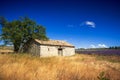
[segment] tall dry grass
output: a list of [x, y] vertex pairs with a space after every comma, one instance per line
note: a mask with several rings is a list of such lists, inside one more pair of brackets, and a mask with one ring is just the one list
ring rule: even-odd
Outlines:
[[105, 72], [105, 77], [110, 79], [111, 80], [120, 80], [120, 62], [114, 63], [106, 61], [96, 59], [96, 57], [95, 56], [85, 55], [77, 55], [69, 57], [45, 57], [47, 58], [34, 57], [30, 55], [24, 54], [5, 54], [3, 55], [4, 54], [0, 55], [0, 80], [98, 80], [97, 76], [103, 71]]

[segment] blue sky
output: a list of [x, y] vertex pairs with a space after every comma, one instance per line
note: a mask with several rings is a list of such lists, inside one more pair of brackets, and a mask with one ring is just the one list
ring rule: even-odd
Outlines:
[[51, 39], [60, 40], [64, 40], [71, 43], [76, 46], [76, 48], [80, 47], [81, 48], [100, 47], [119, 46], [120, 46], [120, 4], [119, 0], [1, 0], [0, 3], [0, 16], [4, 16], [6, 18], [10, 21], [16, 19], [17, 19], [21, 16], [27, 16], [34, 20], [39, 24], [41, 24], [46, 27], [47, 36]]

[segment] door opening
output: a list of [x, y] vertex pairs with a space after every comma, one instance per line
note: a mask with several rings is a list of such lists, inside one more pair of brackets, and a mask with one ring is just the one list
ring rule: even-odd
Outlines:
[[59, 56], [63, 56], [63, 49], [62, 48], [58, 48], [58, 54]]

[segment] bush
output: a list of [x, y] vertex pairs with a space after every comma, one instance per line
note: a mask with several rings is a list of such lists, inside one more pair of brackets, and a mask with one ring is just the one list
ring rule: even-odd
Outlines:
[[106, 79], [105, 72], [101, 72], [97, 78], [100, 80], [111, 80], [107, 78]]

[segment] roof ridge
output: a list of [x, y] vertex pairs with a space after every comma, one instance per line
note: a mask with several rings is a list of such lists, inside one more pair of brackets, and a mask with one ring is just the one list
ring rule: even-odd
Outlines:
[[59, 40], [51, 40], [45, 41], [37, 39], [34, 40], [40, 44], [49, 45], [55, 45], [59, 46], [57, 45], [62, 46], [66, 46], [75, 47], [73, 45], [65, 41]]

